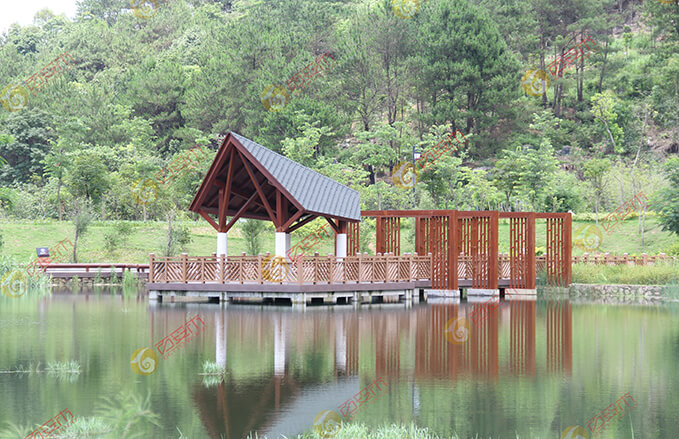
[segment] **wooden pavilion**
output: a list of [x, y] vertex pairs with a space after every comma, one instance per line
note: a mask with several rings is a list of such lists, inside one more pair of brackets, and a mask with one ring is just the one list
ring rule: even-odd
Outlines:
[[[181, 296], [201, 297], [205, 300], [273, 300], [282, 299], [305, 304], [310, 300], [332, 303], [384, 300], [417, 300], [429, 291], [438, 290], [444, 295], [458, 296], [460, 288], [466, 288], [468, 294], [495, 295], [502, 289], [515, 294], [535, 294], [536, 265], [544, 264], [550, 285], [569, 285], [571, 278], [571, 216], [567, 213], [554, 213], [436, 210], [361, 211], [359, 193], [236, 133], [230, 132], [224, 139], [189, 209], [202, 216], [217, 231], [217, 252], [210, 256], [157, 258], [150, 254], [148, 290], [151, 298], [180, 300]], [[227, 256], [227, 233], [240, 218], [270, 220], [276, 227], [275, 254]], [[317, 218], [323, 218], [335, 234], [335, 254], [323, 256], [303, 252], [290, 257], [290, 233]], [[359, 254], [359, 229], [362, 216], [377, 218], [376, 255]], [[415, 254], [400, 254], [400, 219], [408, 217], [415, 218]], [[510, 225], [510, 254], [498, 254], [498, 221], [506, 218]], [[538, 260], [535, 255], [536, 219], [546, 219], [546, 255]], [[307, 238], [303, 242], [317, 241], [319, 237]]]

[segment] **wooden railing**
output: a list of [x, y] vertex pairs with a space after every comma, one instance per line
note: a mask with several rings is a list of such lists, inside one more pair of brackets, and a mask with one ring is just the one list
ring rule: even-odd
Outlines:
[[379, 282], [392, 283], [431, 279], [432, 257], [407, 254], [401, 256], [387, 255], [359, 255], [342, 258], [327, 256], [300, 257], [297, 261], [278, 263], [272, 269], [271, 260], [272, 255], [267, 254], [257, 256], [218, 256], [190, 257], [186, 254], [176, 257], [158, 257], [150, 254], [149, 283], [222, 283], [290, 284], [375, 283]]
[[[601, 265], [652, 265], [659, 262], [678, 262], [679, 258], [667, 255], [663, 253], [656, 255], [650, 255], [644, 254], [636, 256], [631, 256], [625, 253], [621, 256], [615, 255], [608, 254], [610, 253], [590, 255], [586, 253], [582, 256], [572, 256], [572, 264], [581, 264], [585, 263]], [[458, 257], [458, 279], [471, 279], [473, 266], [472, 261], [472, 257], [461, 254]], [[500, 253], [498, 256], [498, 270], [500, 279], [510, 279], [510, 259], [509, 254]], [[546, 262], [546, 255], [536, 256], [536, 268], [538, 271], [545, 268]], [[477, 267], [484, 270], [485, 266], [477, 263]]]

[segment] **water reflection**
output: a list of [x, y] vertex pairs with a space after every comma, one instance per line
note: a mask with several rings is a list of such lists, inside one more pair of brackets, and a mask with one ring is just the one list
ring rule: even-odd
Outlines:
[[[250, 431], [273, 439], [310, 431], [315, 416], [323, 410], [336, 410], [380, 377], [387, 384], [384, 391], [354, 412], [355, 422], [372, 426], [395, 423], [424, 425], [440, 436], [540, 438], [558, 437], [567, 426], [582, 425], [625, 393], [633, 394], [639, 406], [601, 435], [602, 439], [631, 437], [632, 426], [637, 437], [654, 438], [679, 437], [674, 406], [678, 408], [676, 362], [679, 358], [679, 305], [616, 305], [562, 301], [503, 301], [480, 320], [471, 319], [474, 303], [442, 301], [416, 305], [388, 304], [365, 306], [307, 307], [303, 312], [286, 307], [200, 304], [150, 304], [144, 296], [126, 298], [104, 292], [98, 295], [83, 289], [78, 296], [56, 294], [49, 298], [0, 300], [0, 370], [13, 371], [20, 365], [76, 360], [82, 367], [82, 374], [71, 382], [40, 373], [0, 373], [0, 387], [8, 397], [0, 401], [0, 421], [28, 427], [68, 408], [78, 417], [95, 417], [95, 401], [122, 393], [143, 397], [150, 393], [150, 410], [163, 418], [162, 425], [139, 424], [139, 433], [147, 437], [177, 438], [177, 428], [189, 438], [245, 438]], [[137, 348], [154, 346], [198, 313], [207, 327], [168, 358], [159, 360], [158, 370], [147, 377], [133, 373], [129, 358]], [[472, 320], [465, 343], [452, 344], [444, 331], [449, 321], [463, 317]], [[224, 376], [201, 376], [204, 361], [226, 368]]]
[[[195, 384], [191, 392], [203, 424], [210, 437], [240, 438], [254, 431], [272, 437], [291, 436], [308, 430], [316, 413], [323, 409], [334, 409], [359, 392], [362, 386], [381, 376], [392, 386], [401, 382], [455, 381], [473, 378], [496, 382], [501, 374], [532, 377], [536, 375], [536, 345], [537, 305], [535, 300], [502, 302], [499, 307], [488, 310], [487, 318], [471, 327], [468, 340], [461, 344], [449, 343], [444, 334], [445, 323], [451, 319], [471, 314], [472, 303], [444, 303], [407, 309], [400, 306], [384, 306], [378, 310], [360, 310], [333, 308], [315, 308], [303, 313], [267, 309], [260, 313], [260, 307], [232, 306], [213, 313], [215, 333], [214, 361], [227, 368], [227, 379], [214, 387]], [[546, 344], [542, 364], [549, 372], [571, 373], [571, 305], [566, 302], [548, 302], [546, 306]], [[421, 385], [415, 385], [411, 391], [412, 417], [418, 416]], [[171, 313], [163, 312], [163, 327], [172, 328], [181, 322], [167, 322]], [[250, 358], [253, 368], [243, 367], [243, 359], [233, 356]], [[507, 343], [500, 343], [502, 327]]]

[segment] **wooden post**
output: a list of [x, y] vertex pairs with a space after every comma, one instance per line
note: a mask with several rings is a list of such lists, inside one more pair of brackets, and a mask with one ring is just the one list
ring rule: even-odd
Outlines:
[[314, 269], [313, 280], [313, 285], [316, 285], [318, 281], [318, 270], [319, 254], [318, 252], [314, 252], [313, 265]]
[[295, 262], [297, 269], [297, 277], [298, 285], [302, 285], [304, 277], [303, 276], [304, 256], [303, 254], [299, 256], [298, 256]]
[[182, 283], [187, 283], [187, 253], [182, 253], [181, 256], [182, 279]]
[[221, 284], [225, 284], [226, 274], [226, 268], [225, 261], [226, 263], [225, 255], [221, 253], [220, 257], [220, 261], [217, 272]]
[[150, 255], [149, 272], [149, 283], [151, 283], [155, 282], [154, 275], [155, 275], [154, 270], [154, 260], [155, 256], [154, 253], [151, 253]]
[[499, 215], [499, 211], [491, 211], [489, 219], [490, 233], [489, 242], [490, 246], [489, 253], [490, 254], [489, 269], [487, 274], [489, 278], [488, 284], [488, 288], [497, 290], [499, 281], [498, 278], [498, 233], [499, 227], [498, 223]]
[[329, 272], [329, 278], [328, 282], [329, 284], [333, 284], [334, 280], [334, 270], [336, 259], [335, 261], [335, 256], [328, 254]]
[[[263, 284], [262, 265], [262, 254], [260, 253], [257, 257], [257, 281], [259, 284]], [[270, 253], [271, 252], [266, 252], [266, 258], [269, 258], [268, 260], [270, 264], [269, 275], [271, 278], [271, 268], [273, 268], [273, 264], [270, 258]], [[271, 280], [273, 279], [268, 279]]]

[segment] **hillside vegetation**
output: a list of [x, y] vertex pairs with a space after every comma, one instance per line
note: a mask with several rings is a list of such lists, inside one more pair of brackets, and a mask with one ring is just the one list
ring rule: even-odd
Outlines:
[[[1, 252], [21, 258], [45, 236], [71, 236], [72, 220], [80, 216], [94, 221], [81, 246], [88, 261], [122, 257], [141, 262], [162, 240], [168, 212], [185, 212], [227, 131], [233, 130], [361, 192], [362, 209], [398, 208], [565, 212], [590, 213], [593, 221], [642, 192], [650, 202], [636, 213], [656, 212], [641, 228], [625, 224], [625, 238], [608, 241], [615, 252], [664, 251], [678, 240], [679, 214], [679, 0], [399, 0], [182, 0], [146, 2], [147, 8], [131, 10], [129, 0], [81, 0], [74, 20], [42, 10], [30, 26], [13, 26], [0, 39], [0, 104], [0, 234]], [[188, 222], [191, 238], [168, 250], [204, 254], [214, 252], [214, 230]], [[413, 153], [426, 154], [448, 135], [459, 131], [465, 141], [429, 163], [414, 176], [403, 163], [414, 162]], [[140, 221], [130, 238], [133, 247], [111, 243], [106, 255], [101, 241], [110, 221]], [[24, 93], [40, 72], [66, 52], [72, 59], [67, 69], [52, 76], [32, 94]], [[584, 43], [591, 49], [560, 72], [549, 65]], [[175, 162], [197, 144], [203, 151], [191, 165], [178, 168]], [[241, 250], [236, 231], [231, 249]], [[647, 248], [637, 245], [644, 231]], [[323, 57], [322, 72], [313, 63]], [[198, 219], [190, 213], [183, 220]]]

